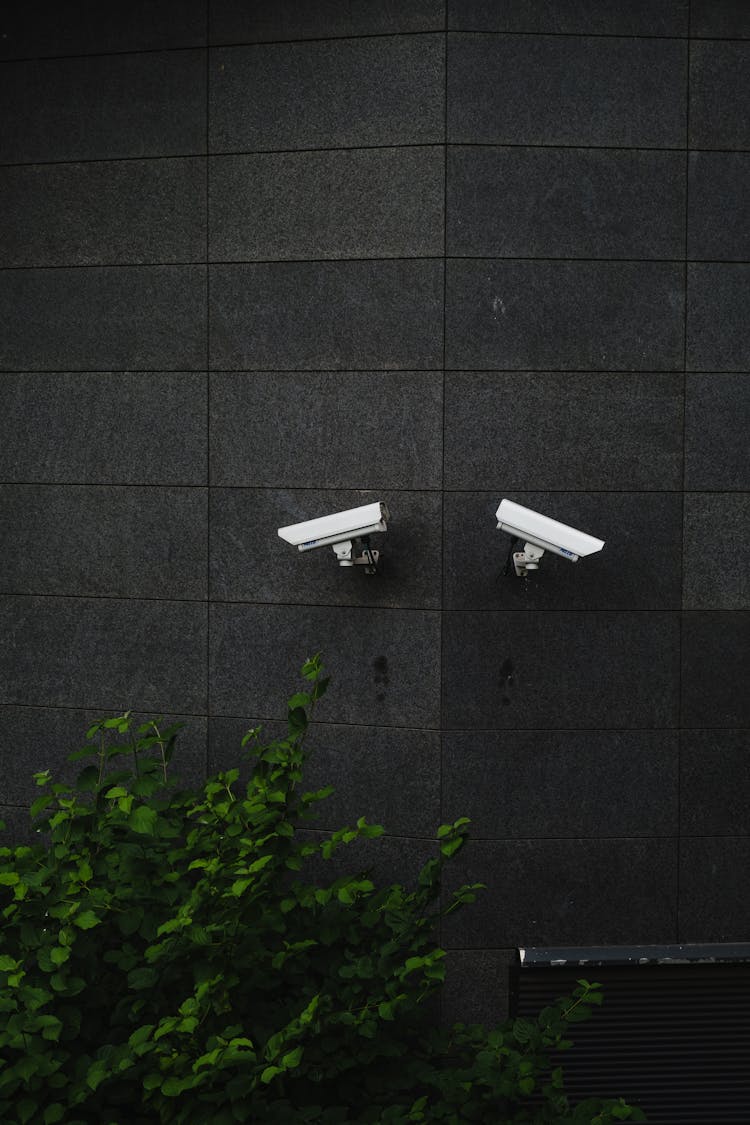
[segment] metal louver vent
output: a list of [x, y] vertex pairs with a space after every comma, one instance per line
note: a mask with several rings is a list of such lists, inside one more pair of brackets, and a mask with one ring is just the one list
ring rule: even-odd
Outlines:
[[574, 1102], [590, 1096], [622, 1096], [641, 1107], [652, 1125], [750, 1125], [750, 945], [732, 946], [613, 947], [601, 949], [566, 949], [522, 950], [513, 993], [514, 1014], [532, 1016], [552, 1000], [571, 991], [579, 977], [599, 981], [603, 985], [604, 1003], [591, 1019], [570, 1029], [575, 1046], [561, 1055], [568, 1094]]

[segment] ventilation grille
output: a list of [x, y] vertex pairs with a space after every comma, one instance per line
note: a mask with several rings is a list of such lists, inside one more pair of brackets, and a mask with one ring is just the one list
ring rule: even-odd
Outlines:
[[662, 1125], [748, 1125], [750, 1121], [750, 964], [705, 964], [523, 968], [518, 972], [515, 994], [515, 1014], [532, 1016], [557, 997], [571, 992], [580, 976], [602, 983], [604, 1003], [587, 1022], [570, 1027], [575, 1046], [559, 1056], [564, 1067], [566, 1091], [573, 1102], [590, 1096], [620, 1097], [642, 1108], [650, 1123]]

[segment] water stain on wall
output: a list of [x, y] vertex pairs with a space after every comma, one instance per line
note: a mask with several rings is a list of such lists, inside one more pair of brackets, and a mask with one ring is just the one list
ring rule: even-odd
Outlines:
[[384, 702], [389, 681], [389, 670], [388, 661], [385, 655], [377, 656], [373, 661], [374, 679], [375, 685], [381, 686], [383, 690], [379, 691], [376, 695], [377, 702]]

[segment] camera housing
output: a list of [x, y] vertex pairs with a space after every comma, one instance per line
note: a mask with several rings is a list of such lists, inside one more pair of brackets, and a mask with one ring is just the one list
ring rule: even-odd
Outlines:
[[598, 552], [603, 548], [605, 541], [504, 498], [497, 509], [497, 528], [524, 542], [524, 551], [512, 554], [516, 575], [524, 576], [528, 571], [538, 569], [539, 561], [546, 550], [550, 551], [575, 563], [582, 557]]
[[364, 564], [367, 573], [373, 573], [377, 570], [379, 552], [370, 548], [369, 536], [374, 533], [386, 531], [390, 514], [385, 504], [380, 501], [278, 529], [278, 535], [301, 552], [331, 546], [340, 565], [347, 567]]

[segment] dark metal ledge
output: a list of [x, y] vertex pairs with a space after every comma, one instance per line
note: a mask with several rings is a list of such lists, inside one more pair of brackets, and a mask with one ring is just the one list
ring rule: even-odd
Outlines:
[[697, 944], [567, 947], [543, 947], [519, 948], [520, 969], [545, 967], [556, 968], [591, 967], [610, 965], [630, 965], [709, 964], [750, 962], [750, 943], [726, 943], [722, 944]]

